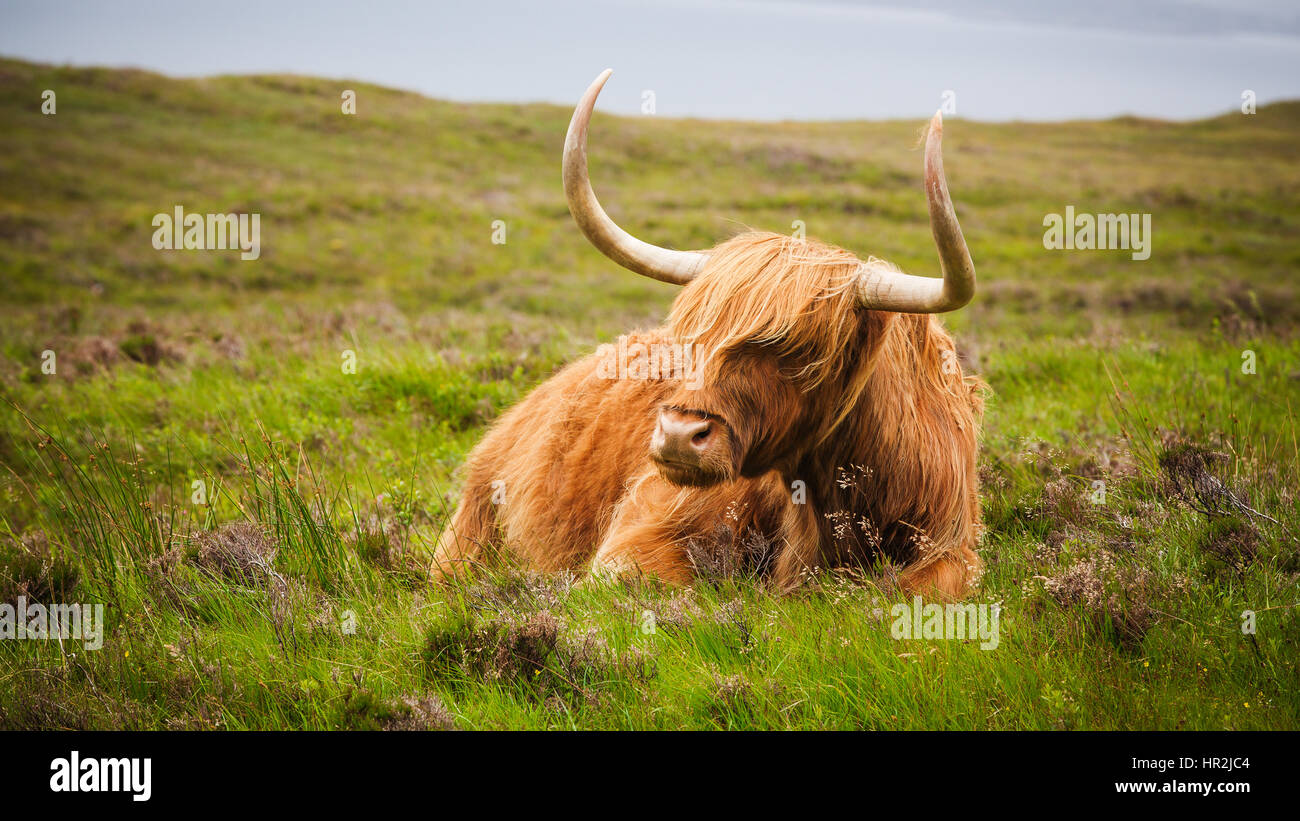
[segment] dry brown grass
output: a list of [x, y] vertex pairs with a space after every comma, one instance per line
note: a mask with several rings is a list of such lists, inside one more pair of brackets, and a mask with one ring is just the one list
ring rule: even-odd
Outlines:
[[44, 533], [38, 530], [32, 530], [18, 536], [0, 534], [0, 602], [14, 604], [20, 595], [30, 602], [47, 604], [56, 601], [69, 601], [78, 583], [79, 573], [76, 566], [53, 552]]
[[1112, 627], [1121, 646], [1131, 651], [1140, 647], [1142, 640], [1157, 618], [1157, 612], [1152, 603], [1157, 582], [1155, 574], [1145, 568], [1118, 566], [1113, 555], [1104, 550], [1076, 562], [1058, 574], [1044, 579], [1043, 586], [1050, 597], [1062, 606], [1078, 608], [1094, 628]]
[[277, 550], [261, 527], [247, 522], [237, 522], [225, 525], [215, 530], [202, 532], [197, 537], [198, 551], [195, 557], [196, 566], [216, 576], [250, 587], [264, 587], [283, 580], [273, 566]]

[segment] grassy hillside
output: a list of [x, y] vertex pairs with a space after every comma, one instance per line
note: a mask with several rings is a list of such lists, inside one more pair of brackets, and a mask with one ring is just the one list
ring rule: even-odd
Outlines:
[[[569, 218], [558, 175], [568, 108], [453, 104], [348, 81], [272, 76], [176, 80], [137, 71], [58, 68], [0, 59], [0, 565], [0, 601], [103, 602], [107, 621], [103, 649], [50, 641], [0, 641], [0, 727], [407, 728], [1300, 728], [1300, 459], [1295, 414], [1300, 405], [1300, 103], [1186, 124], [1131, 119], [1051, 124], [948, 123], [944, 162], [981, 281], [975, 302], [948, 318], [969, 366], [992, 386], [982, 456], [987, 574], [972, 601], [1002, 603], [1000, 645], [891, 639], [889, 576], [826, 575], [784, 598], [751, 579], [715, 576], [684, 592], [646, 582], [605, 589], [506, 568], [452, 590], [426, 586], [417, 564], [456, 496], [455, 469], [487, 423], [560, 365], [626, 330], [660, 322], [675, 290], [619, 270], [585, 242]], [[591, 141], [592, 180], [613, 217], [638, 236], [673, 247], [707, 247], [746, 226], [786, 232], [800, 219], [810, 235], [929, 274], [936, 269], [920, 183], [919, 122], [757, 124], [595, 116]], [[1072, 205], [1080, 212], [1151, 213], [1155, 237], [1149, 261], [1124, 251], [1045, 251], [1041, 220]], [[261, 214], [262, 255], [153, 249], [151, 219], [180, 205], [188, 211]], [[357, 115], [340, 113], [341, 90], [357, 90]], [[42, 90], [57, 92], [57, 114], [41, 114]], [[1243, 610], [1255, 611], [1256, 633], [1241, 632]], [[506, 243], [493, 244], [493, 221], [505, 221]]]

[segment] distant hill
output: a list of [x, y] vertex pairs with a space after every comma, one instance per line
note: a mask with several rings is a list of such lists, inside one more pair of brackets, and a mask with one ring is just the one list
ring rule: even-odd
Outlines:
[[[48, 304], [108, 304], [231, 311], [252, 300], [301, 304], [378, 297], [407, 308], [532, 311], [542, 298], [553, 318], [579, 325], [594, 313], [619, 318], [658, 314], [672, 290], [623, 274], [587, 246], [569, 218], [559, 182], [559, 160], [570, 109], [551, 105], [459, 104], [350, 81], [283, 75], [176, 79], [137, 70], [71, 68], [0, 59], [0, 258], [8, 313]], [[1300, 262], [1299, 101], [1195, 122], [1173, 123], [1131, 118], [1051, 124], [951, 122], [944, 144], [951, 187], [983, 278], [981, 286], [994, 303], [1029, 308], [1055, 291], [1123, 291], [1138, 282], [1204, 283], [1211, 290], [1248, 282], [1285, 311]], [[593, 180], [608, 209], [631, 230], [665, 246], [706, 247], [745, 227], [789, 232], [798, 219], [811, 235], [924, 272], [934, 268], [920, 185], [919, 121], [759, 124], [596, 115], [591, 138]], [[1152, 212], [1157, 252], [1140, 266], [1120, 252], [1042, 254], [1042, 219], [1071, 205], [1086, 212]], [[238, 254], [158, 252], [151, 246], [152, 216], [179, 206], [198, 213], [259, 212], [263, 248], [257, 261], [239, 261]], [[356, 115], [341, 113], [343, 90], [356, 91]], [[45, 89], [56, 92], [57, 114], [40, 113]], [[505, 246], [490, 243], [496, 219], [508, 227]], [[1025, 286], [1033, 286], [1034, 299], [1021, 306]]]

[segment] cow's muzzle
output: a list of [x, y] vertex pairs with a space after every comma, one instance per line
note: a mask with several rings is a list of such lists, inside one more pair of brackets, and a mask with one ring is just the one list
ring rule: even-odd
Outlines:
[[675, 484], [699, 486], [714, 484], [727, 478], [730, 472], [730, 455], [729, 436], [724, 422], [716, 417], [698, 411], [673, 408], [665, 408], [660, 411], [650, 445], [650, 456], [664, 477]]

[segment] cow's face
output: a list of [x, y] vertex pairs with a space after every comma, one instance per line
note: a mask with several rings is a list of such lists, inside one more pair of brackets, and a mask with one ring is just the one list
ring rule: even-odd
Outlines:
[[743, 476], [757, 476], [777, 466], [797, 448], [799, 432], [813, 424], [808, 403], [802, 400], [799, 386], [789, 376], [788, 362], [756, 345], [744, 345], [721, 360], [709, 380], [702, 385], [678, 389], [661, 405], [650, 445], [650, 457], [666, 480], [682, 485], [705, 486]]
[[860, 262], [851, 253], [812, 241], [771, 234], [747, 234], [714, 248], [705, 269], [677, 295], [665, 329], [679, 347], [689, 354], [691, 372], [662, 400], [649, 445], [649, 457], [667, 480], [682, 485], [707, 486], [739, 477], [756, 477], [770, 470], [792, 471], [803, 454], [820, 444], [861, 394], [882, 324], [889, 315], [861, 307], [855, 288]]

